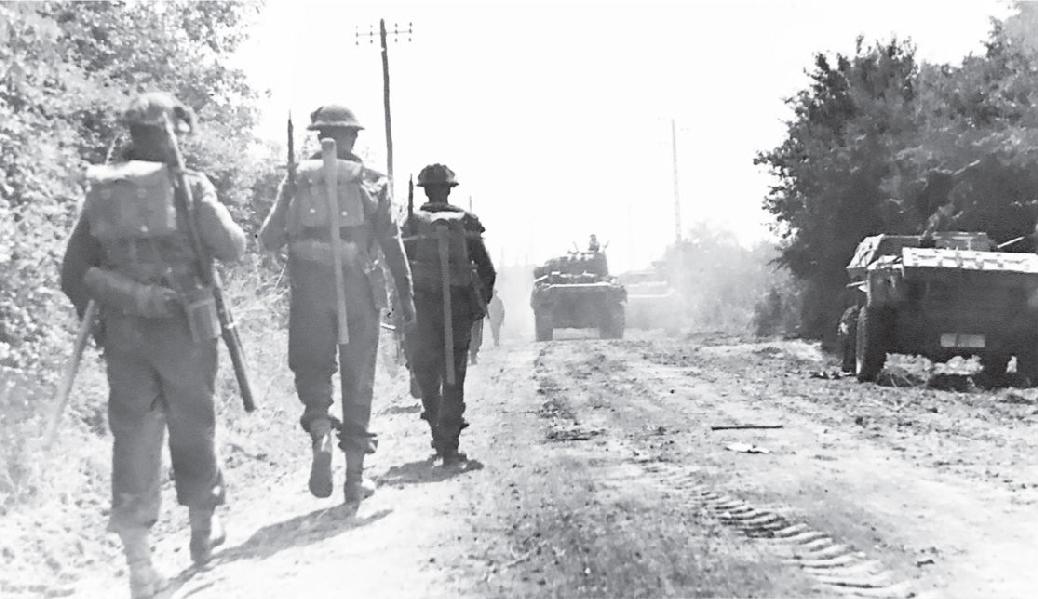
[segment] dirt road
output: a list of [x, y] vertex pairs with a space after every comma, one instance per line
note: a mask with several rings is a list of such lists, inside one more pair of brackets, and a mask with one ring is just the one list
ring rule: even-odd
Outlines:
[[[602, 341], [574, 335], [547, 344], [519, 343], [485, 351], [471, 371], [468, 398], [470, 422], [462, 443], [473, 459], [469, 469], [446, 470], [430, 461], [426, 431], [400, 378], [383, 385], [377, 423], [383, 439], [371, 467], [382, 488], [354, 514], [331, 500], [315, 500], [306, 493], [307, 446], [297, 430], [282, 439], [284, 450], [274, 457], [260, 447], [242, 448], [228, 475], [237, 498], [227, 512], [230, 540], [207, 571], [188, 570], [184, 532], [163, 539], [158, 548], [161, 566], [178, 575], [165, 597], [221, 599], [320, 596], [331, 593], [371, 597], [1030, 597], [1038, 590], [1038, 394], [1032, 390], [944, 391], [921, 387], [885, 388], [830, 376], [835, 368], [814, 346], [800, 342], [749, 343], [711, 335], [676, 339], [646, 335], [620, 341]], [[114, 565], [110, 573], [86, 574], [78, 582], [45, 594], [120, 597], [126, 583]], [[290, 398], [266, 410], [290, 419], [295, 407]], [[729, 425], [765, 425], [779, 428], [711, 429]]]

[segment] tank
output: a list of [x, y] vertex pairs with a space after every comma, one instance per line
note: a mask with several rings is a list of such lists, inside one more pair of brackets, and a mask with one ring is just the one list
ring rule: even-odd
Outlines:
[[617, 278], [609, 275], [605, 251], [595, 251], [575, 252], [548, 260], [545, 264], [534, 269], [534, 286], [531, 296], [531, 306], [534, 312], [537, 341], [547, 341], [553, 339], [555, 328], [598, 328], [601, 338], [621, 338], [624, 332], [626, 291]]
[[636, 329], [664, 329], [668, 331], [675, 331], [679, 328], [681, 312], [681, 302], [677, 292], [669, 281], [662, 262], [654, 262], [651, 268], [645, 270], [629, 271], [620, 274], [619, 279], [627, 292], [626, 313], [626, 327]]
[[857, 301], [845, 311], [839, 329], [844, 359], [843, 370], [855, 373], [860, 381], [873, 381], [882, 368], [888, 353], [916, 354], [938, 362], [958, 356], [978, 356], [986, 375], [1003, 376], [1012, 357], [1016, 356], [1018, 373], [1038, 382], [1038, 254], [1001, 252], [985, 233], [944, 232], [928, 236], [877, 235], [862, 240], [846, 269]]

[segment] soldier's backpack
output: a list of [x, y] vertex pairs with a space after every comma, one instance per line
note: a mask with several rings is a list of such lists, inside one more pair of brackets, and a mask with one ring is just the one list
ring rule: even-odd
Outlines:
[[411, 264], [414, 288], [418, 290], [441, 292], [442, 288], [443, 274], [440, 251], [441, 234], [446, 248], [449, 283], [451, 287], [470, 287], [475, 279], [474, 267], [471, 260], [468, 247], [469, 239], [479, 239], [479, 233], [467, 230], [466, 221], [467, 213], [460, 211], [437, 211], [417, 210], [412, 216], [409, 236], [404, 239], [405, 243], [414, 243], [414, 252]]
[[148, 318], [170, 318], [178, 313], [173, 307], [174, 302], [181, 303], [193, 339], [198, 342], [214, 339], [220, 331], [213, 290], [198, 278], [198, 259], [186, 233], [177, 229], [177, 211], [171, 174], [166, 164], [149, 161], [128, 161], [123, 163], [90, 167], [87, 172], [89, 186], [84, 207], [84, 215], [92, 236], [100, 241], [105, 251], [104, 267], [89, 269], [83, 279], [91, 297], [110, 310]]
[[89, 187], [84, 208], [84, 214], [89, 224], [91, 234], [103, 243], [125, 240], [155, 239], [173, 234], [177, 231], [176, 211], [172, 181], [168, 168], [163, 163], [144, 161], [128, 161], [121, 164], [92, 166], [86, 171]]
[[[321, 160], [307, 160], [299, 163], [297, 172], [296, 193], [290, 204], [286, 222], [286, 227], [290, 237], [297, 238], [311, 233], [316, 236], [327, 237], [330, 217], [329, 206], [326, 195], [325, 171]], [[373, 202], [363, 185], [363, 166], [357, 162], [339, 159], [337, 163], [337, 203], [340, 211], [340, 227], [356, 227], [364, 224], [364, 202]]]

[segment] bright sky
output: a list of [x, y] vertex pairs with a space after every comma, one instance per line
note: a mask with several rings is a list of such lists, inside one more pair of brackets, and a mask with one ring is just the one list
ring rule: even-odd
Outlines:
[[[779, 144], [788, 112], [781, 100], [803, 87], [815, 50], [853, 52], [855, 39], [912, 38], [922, 60], [958, 63], [965, 54], [982, 52], [990, 15], [1003, 16], [1010, 10], [1004, 1], [939, 2], [879, 1], [690, 2], [578, 1], [527, 2], [319, 2], [270, 0], [240, 60], [258, 87], [268, 90], [261, 135], [282, 141], [288, 109], [295, 115], [298, 146], [311, 110], [324, 103], [343, 103], [354, 109], [366, 125], [357, 146], [374, 168], [385, 168], [385, 145], [381, 64], [377, 38], [378, 18], [386, 18], [388, 28], [413, 22], [414, 36], [389, 41], [394, 154], [398, 202], [405, 200], [407, 176], [431, 161], [447, 163], [460, 177], [451, 200], [467, 208], [469, 200], [487, 228], [487, 242], [495, 261], [537, 263], [585, 241], [592, 231], [608, 245], [613, 271], [645, 266], [674, 239], [674, 196], [670, 122], [676, 120], [680, 204], [684, 228], [701, 221], [730, 230], [747, 245], [769, 237], [761, 202], [772, 179], [752, 162], [756, 152]], [[354, 44], [357, 27], [376, 32], [375, 43]]]

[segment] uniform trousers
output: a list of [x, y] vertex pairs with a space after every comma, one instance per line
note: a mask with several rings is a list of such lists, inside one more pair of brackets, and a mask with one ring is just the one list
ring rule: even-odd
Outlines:
[[159, 517], [162, 475], [161, 451], [165, 429], [169, 429], [169, 447], [179, 505], [209, 509], [225, 502], [223, 477], [216, 460], [214, 390], [217, 367], [217, 339], [194, 343], [185, 318], [148, 319], [120, 314], [105, 314], [107, 376], [109, 385], [108, 418], [113, 437], [112, 508], [109, 520], [109, 531], [116, 532], [135, 527], [150, 527]]
[[369, 280], [362, 269], [353, 264], [344, 267], [349, 343], [340, 348], [338, 344], [338, 325], [334, 271], [333, 267], [316, 262], [294, 260], [290, 263], [291, 295], [289, 331], [289, 365], [294, 375], [298, 397], [305, 407], [300, 423], [306, 431], [315, 417], [326, 417], [333, 402], [333, 375], [341, 368], [342, 419], [339, 437], [341, 450], [373, 453], [377, 447], [377, 435], [369, 429], [379, 337], [379, 314]]
[[465, 287], [451, 287], [454, 384], [447, 384], [444, 333], [444, 317], [442, 293], [419, 289], [415, 290], [415, 300], [417, 327], [415, 341], [412, 345], [412, 365], [421, 393], [424, 411], [421, 417], [431, 424], [433, 432], [433, 442], [442, 454], [457, 450], [461, 428], [467, 426], [463, 417], [465, 410], [464, 387], [475, 303], [472, 289]]

